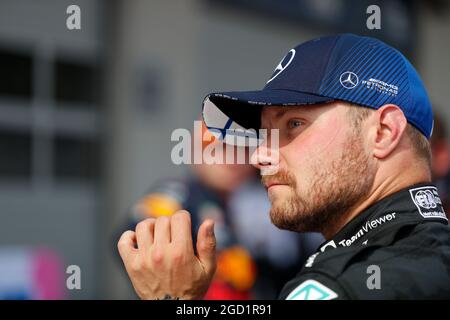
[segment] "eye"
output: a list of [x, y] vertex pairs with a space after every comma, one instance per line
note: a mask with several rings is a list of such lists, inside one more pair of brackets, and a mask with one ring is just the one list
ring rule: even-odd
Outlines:
[[301, 120], [297, 119], [290, 119], [288, 122], [288, 129], [295, 129], [301, 127], [302, 124], [303, 126], [303, 122]]

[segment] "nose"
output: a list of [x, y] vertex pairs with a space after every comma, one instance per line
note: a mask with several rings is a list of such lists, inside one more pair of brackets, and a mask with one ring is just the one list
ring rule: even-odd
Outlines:
[[275, 146], [271, 145], [270, 148], [267, 144], [267, 141], [264, 141], [261, 145], [257, 147], [253, 153], [252, 153], [250, 161], [253, 166], [260, 170], [261, 175], [270, 175], [275, 174], [278, 170], [280, 160], [279, 159], [279, 151], [278, 144]]

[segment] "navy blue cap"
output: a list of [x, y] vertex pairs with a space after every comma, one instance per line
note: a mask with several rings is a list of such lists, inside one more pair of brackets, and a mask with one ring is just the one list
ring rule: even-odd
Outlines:
[[290, 50], [279, 63], [262, 90], [212, 93], [206, 96], [203, 103], [203, 117], [207, 127], [214, 133], [214, 128], [224, 139], [226, 130], [260, 128], [260, 118], [261, 106], [294, 106], [323, 103], [340, 100], [375, 109], [387, 104], [394, 104], [400, 107], [408, 121], [429, 139], [432, 134], [433, 116], [431, 105], [424, 86], [416, 70], [400, 52], [377, 39], [349, 34], [341, 34], [335, 36], [323, 37], [305, 42]]

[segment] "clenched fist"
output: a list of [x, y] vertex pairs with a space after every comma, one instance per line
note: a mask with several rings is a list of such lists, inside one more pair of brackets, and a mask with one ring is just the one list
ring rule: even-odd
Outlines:
[[214, 223], [211, 219], [205, 220], [198, 230], [197, 241], [197, 257], [194, 252], [191, 231], [191, 220], [188, 211], [181, 210], [169, 217], [164, 216], [156, 219], [150, 218], [139, 223], [136, 227], [136, 231], [126, 231], [121, 237], [118, 243], [119, 252], [135, 290], [141, 299], [161, 299], [168, 295], [182, 299], [201, 299], [206, 294], [216, 269], [216, 242], [214, 234]]

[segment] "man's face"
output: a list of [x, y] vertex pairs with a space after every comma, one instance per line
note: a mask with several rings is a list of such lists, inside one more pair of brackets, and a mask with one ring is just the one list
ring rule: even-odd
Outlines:
[[[369, 192], [375, 176], [373, 160], [364, 146], [364, 128], [355, 128], [347, 109], [355, 107], [339, 102], [326, 104], [300, 107], [265, 107], [261, 113], [262, 128], [269, 129], [279, 129], [279, 146], [278, 163], [270, 163], [278, 166], [278, 173], [262, 176], [262, 182], [268, 190], [268, 195], [272, 205], [270, 214], [272, 222], [280, 228], [299, 232], [308, 231], [320, 231], [340, 220], [346, 212], [360, 202]], [[257, 167], [264, 170], [269, 164], [260, 162]], [[260, 149], [268, 146], [262, 145]]]

